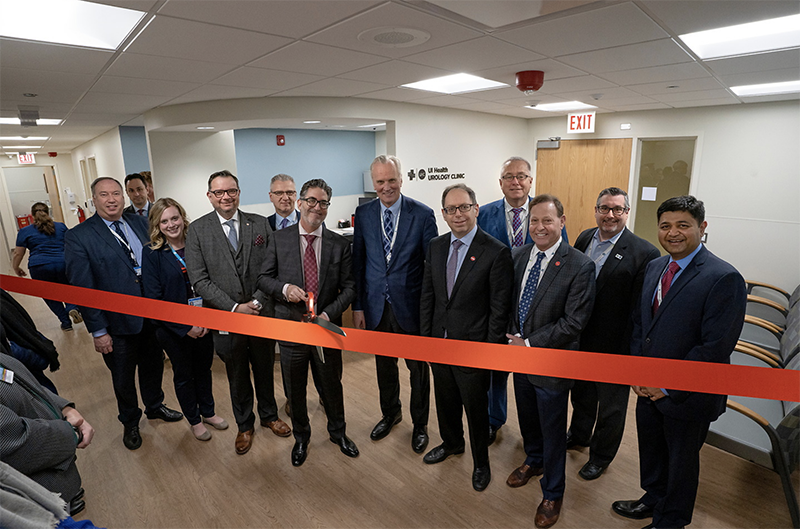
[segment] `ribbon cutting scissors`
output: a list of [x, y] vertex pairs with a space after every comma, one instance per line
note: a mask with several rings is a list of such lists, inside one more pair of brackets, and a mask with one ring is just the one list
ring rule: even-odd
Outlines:
[[[329, 331], [340, 335], [346, 337], [346, 333], [341, 328], [327, 320], [321, 318], [316, 314], [315, 299], [313, 292], [308, 292], [308, 298], [306, 302], [307, 311], [304, 315], [304, 321], [316, 324]], [[317, 351], [320, 359], [324, 364], [325, 361], [324, 352], [322, 346], [316, 346]]]

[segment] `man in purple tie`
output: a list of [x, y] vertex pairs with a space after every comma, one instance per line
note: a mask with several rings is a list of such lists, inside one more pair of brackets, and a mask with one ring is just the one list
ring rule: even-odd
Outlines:
[[295, 207], [297, 195], [294, 179], [290, 175], [281, 173], [272, 177], [270, 184], [270, 189], [269, 196], [275, 210], [274, 214], [267, 217], [269, 224], [273, 231], [284, 229], [297, 223], [300, 218], [300, 213]]

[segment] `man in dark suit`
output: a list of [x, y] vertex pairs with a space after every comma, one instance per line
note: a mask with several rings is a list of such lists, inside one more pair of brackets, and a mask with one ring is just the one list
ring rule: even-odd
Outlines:
[[[646, 264], [661, 255], [652, 244], [638, 237], [626, 228], [630, 206], [627, 193], [620, 188], [612, 187], [601, 190], [596, 203], [595, 214], [597, 228], [590, 228], [581, 233], [575, 242], [575, 248], [585, 253], [595, 264], [597, 294], [593, 313], [580, 338], [580, 350], [629, 355], [631, 328], [631, 313], [640, 296]], [[604, 472], [617, 453], [623, 436], [630, 388], [626, 385], [577, 380], [571, 392], [573, 412], [567, 438], [567, 449], [577, 446], [590, 446], [589, 461], [579, 470], [579, 475], [586, 480], [596, 479]]]
[[[357, 328], [404, 334], [418, 334], [420, 326], [419, 317], [419, 304], [425, 256], [430, 240], [438, 234], [433, 211], [423, 204], [401, 194], [402, 178], [400, 162], [396, 157], [380, 155], [372, 163], [370, 168], [373, 185], [379, 198], [357, 208], [353, 245], [354, 272], [357, 286], [357, 297], [353, 307], [354, 324]], [[398, 366], [398, 358], [375, 355], [382, 418], [372, 430], [370, 437], [375, 441], [383, 439], [402, 418]], [[427, 425], [429, 416], [430, 392], [430, 377], [428, 363], [406, 359], [411, 385], [410, 410], [413, 423], [411, 446], [416, 453], [422, 453], [428, 445]]]
[[[240, 211], [238, 178], [225, 169], [209, 176], [207, 196], [215, 210], [190, 224], [185, 250], [188, 275], [197, 294], [202, 297], [204, 306], [235, 312], [272, 317], [274, 313], [274, 300], [257, 288], [259, 270], [265, 259], [272, 232], [265, 217]], [[253, 393], [254, 389], [258, 402], [258, 413], [262, 427], [267, 427], [277, 436], [288, 437], [292, 431], [278, 416], [273, 377], [275, 346], [274, 340], [219, 331], [213, 331], [215, 350], [225, 363], [234, 415], [239, 429], [235, 443], [236, 454], [243, 455], [249, 451], [254, 433]], [[254, 383], [251, 383], [251, 366]]]
[[[420, 308], [421, 336], [504, 344], [510, 307], [513, 271], [510, 250], [477, 226], [479, 207], [473, 190], [462, 183], [445, 188], [442, 199], [443, 215], [452, 232], [432, 239], [426, 258]], [[473, 463], [472, 487], [481, 492], [488, 486], [491, 476], [488, 453], [488, 399], [489, 371], [482, 369], [432, 363], [437, 415], [442, 443], [428, 452], [423, 459], [428, 464], [439, 463], [451, 455], [463, 453], [465, 448], [462, 413], [462, 407], [467, 418]]]
[[[746, 303], [746, 284], [736, 269], [707, 250], [701, 242], [706, 226], [704, 204], [691, 195], [667, 199], [657, 210], [659, 242], [670, 255], [651, 261], [647, 267], [639, 307], [634, 312], [631, 354], [648, 357], [722, 363], [727, 363], [742, 329]], [[632, 386], [638, 397], [636, 411], [641, 486], [645, 493], [639, 500], [613, 502], [612, 509], [620, 515], [636, 519], [654, 517], [648, 528], [675, 528], [687, 526], [691, 521], [699, 480], [699, 454], [711, 423], [725, 411], [727, 396], [654, 387]]]
[[300, 220], [300, 212], [295, 209], [296, 199], [296, 189], [294, 180], [290, 175], [284, 174], [277, 174], [271, 179], [269, 196], [275, 210], [274, 214], [267, 217], [270, 227], [273, 231], [277, 231], [286, 228], [295, 224]]
[[[300, 222], [273, 235], [258, 283], [260, 289], [277, 299], [276, 317], [301, 322], [311, 293], [314, 297], [314, 305], [319, 318], [341, 324], [341, 316], [355, 297], [355, 282], [353, 278], [350, 244], [347, 239], [328, 230], [322, 225], [328, 212], [332, 191], [323, 179], [313, 179], [303, 184], [298, 202], [301, 214]], [[292, 412], [291, 418], [296, 442], [290, 455], [293, 466], [302, 466], [307, 456], [311, 431], [307, 410], [306, 392], [309, 363], [316, 364], [326, 411], [330, 440], [339, 446], [343, 454], [356, 458], [359, 454], [356, 444], [345, 435], [345, 419], [341, 379], [342, 365], [342, 350], [323, 348], [324, 361], [319, 357], [316, 346], [280, 341], [281, 365]]]
[[[595, 294], [595, 266], [589, 258], [562, 241], [561, 232], [566, 220], [561, 202], [554, 196], [545, 194], [534, 197], [530, 203], [530, 234], [534, 243], [514, 250], [514, 305], [507, 342], [513, 345], [557, 349], [578, 349], [579, 338], [591, 315]], [[520, 373], [514, 373], [514, 386], [519, 421], [526, 458], [522, 465], [514, 470], [506, 481], [510, 487], [524, 486], [531, 477], [542, 474], [541, 484], [543, 495], [534, 520], [536, 527], [545, 528], [554, 525], [559, 518], [565, 487], [566, 441], [568, 397], [573, 380]]]
[[[141, 277], [142, 247], [149, 242], [147, 220], [135, 214], [123, 213], [124, 200], [122, 187], [118, 181], [109, 177], [100, 177], [92, 183], [91, 190], [97, 213], [67, 232], [65, 239], [66, 272], [71, 285], [135, 296], [143, 296]], [[138, 426], [142, 413], [138, 403], [135, 380], [138, 366], [139, 388], [147, 417], [171, 422], [182, 420], [182, 414], [163, 405], [164, 394], [161, 387], [163, 371], [163, 353], [157, 342], [153, 326], [148, 319], [83, 306], [81, 310], [88, 331], [92, 333], [95, 350], [103, 355], [103, 359], [111, 373], [119, 413], [118, 418], [124, 427], [123, 443], [130, 450], [138, 449], [142, 442]]]
[[[479, 227], [512, 249], [533, 243], [528, 230], [530, 192], [532, 184], [531, 165], [526, 159], [514, 156], [502, 163], [499, 182], [504, 198], [490, 203], [482, 207], [478, 222]], [[492, 444], [495, 440], [498, 432], [507, 420], [507, 381], [509, 373], [500, 371], [490, 371], [491, 383], [489, 393], [489, 414], [490, 418], [489, 443]], [[566, 227], [562, 231], [564, 241], [568, 243]]]
[[126, 192], [131, 201], [131, 205], [127, 207], [122, 211], [125, 213], [136, 214], [147, 219], [148, 217], [150, 208], [152, 204], [148, 199], [148, 189], [152, 189], [152, 187], [148, 188], [145, 178], [139, 173], [133, 173], [126, 176], [124, 182]]

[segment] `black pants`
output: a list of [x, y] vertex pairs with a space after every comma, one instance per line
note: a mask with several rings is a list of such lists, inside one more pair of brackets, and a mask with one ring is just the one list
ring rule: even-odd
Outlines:
[[[412, 421], [415, 426], [427, 426], [429, 417], [430, 399], [430, 369], [427, 362], [406, 359], [405, 363], [409, 371], [411, 391], [410, 406]], [[381, 412], [384, 417], [393, 417], [401, 412], [399, 373], [398, 366], [398, 358], [375, 355]], [[374, 330], [376, 331], [403, 334], [411, 334], [404, 331], [397, 322], [390, 304], [386, 301], [382, 318]]]
[[[261, 422], [271, 422], [278, 419], [277, 406], [274, 395], [274, 380], [273, 376], [275, 348], [275, 341], [267, 339], [231, 333], [223, 335], [214, 330], [214, 346], [219, 356], [225, 363], [234, 416], [240, 432], [248, 431], [254, 427], [255, 415], [253, 411], [254, 393], [257, 400], [257, 409]], [[251, 368], [253, 380], [251, 383]]]
[[138, 366], [139, 388], [146, 413], [155, 412], [163, 403], [164, 394], [162, 390], [163, 362], [162, 350], [156, 339], [153, 325], [146, 320], [140, 333], [131, 335], [120, 335], [110, 334], [113, 342], [113, 351], [103, 355], [103, 359], [111, 373], [114, 390], [118, 406], [118, 420], [127, 427], [137, 426], [143, 412], [139, 407], [135, 379]]
[[155, 332], [159, 342], [169, 357], [172, 364], [175, 390], [182, 412], [192, 426], [201, 423], [201, 417], [211, 417], [215, 415], [214, 402], [212, 391], [212, 379], [211, 366], [213, 362], [213, 341], [211, 333], [197, 339], [186, 336], [180, 337], [170, 330], [163, 327], [158, 327]]
[[294, 436], [297, 441], [308, 442], [311, 432], [307, 408], [307, 388], [309, 364], [315, 365], [318, 376], [318, 390], [323, 399], [328, 423], [328, 431], [331, 438], [339, 439], [345, 435], [345, 420], [341, 379], [342, 373], [342, 350], [324, 348], [325, 363], [320, 360], [315, 346], [280, 341], [280, 357], [284, 384], [291, 407], [291, 419]]
[[582, 444], [588, 444], [590, 448], [590, 461], [600, 465], [609, 465], [618, 452], [624, 432], [630, 387], [625, 385], [576, 380], [570, 396], [573, 408], [573, 412], [569, 429], [572, 438]]

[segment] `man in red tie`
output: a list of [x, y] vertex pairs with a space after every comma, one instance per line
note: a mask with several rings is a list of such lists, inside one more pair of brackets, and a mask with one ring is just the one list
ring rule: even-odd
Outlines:
[[147, 219], [151, 204], [148, 199], [148, 191], [145, 179], [140, 173], [134, 173], [126, 176], [124, 181], [126, 192], [131, 201], [131, 205], [127, 207], [122, 211], [125, 213], [134, 213]]
[[[658, 240], [669, 255], [651, 261], [646, 269], [639, 310], [634, 310], [631, 354], [649, 357], [723, 363], [727, 363], [742, 329], [746, 302], [746, 284], [736, 269], [707, 250], [701, 241], [706, 228], [704, 203], [691, 196], [679, 196], [667, 200], [658, 207]], [[699, 454], [711, 423], [725, 411], [727, 396], [655, 387], [632, 386], [638, 398], [636, 410], [641, 486], [645, 493], [640, 499], [616, 501], [611, 507], [619, 515], [635, 519], [654, 518], [647, 528], [675, 528], [687, 526], [691, 521], [699, 480]]]
[[[324, 228], [323, 224], [328, 212], [332, 191], [323, 179], [313, 179], [303, 184], [297, 204], [301, 215], [298, 223], [274, 233], [258, 282], [259, 289], [276, 299], [275, 317], [301, 322], [312, 304], [307, 304], [312, 295], [318, 317], [341, 325], [341, 316], [355, 298], [355, 282], [352, 275], [352, 260], [349, 240]], [[341, 350], [327, 348], [319, 355], [315, 346], [290, 342], [280, 341], [280, 356], [286, 393], [290, 403], [293, 430], [296, 442], [290, 455], [293, 466], [301, 466], [307, 457], [311, 431], [308, 415], [306, 392], [309, 364], [314, 363], [318, 372], [328, 423], [329, 438], [347, 457], [357, 457], [359, 452], [354, 442], [346, 436], [342, 386], [341, 382], [342, 362]]]

